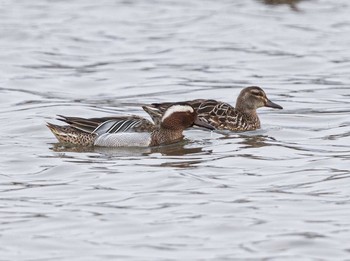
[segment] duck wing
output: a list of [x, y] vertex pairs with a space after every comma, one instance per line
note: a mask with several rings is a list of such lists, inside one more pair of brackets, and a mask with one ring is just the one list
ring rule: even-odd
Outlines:
[[[188, 101], [182, 102], [192, 106], [196, 111], [200, 120], [208, 123], [217, 129], [235, 129], [235, 127], [239, 121], [239, 115], [234, 107], [227, 103], [215, 100], [199, 99]], [[153, 120], [156, 124], [160, 123], [161, 118], [166, 109], [176, 103], [166, 102], [164, 103], [155, 103], [148, 105], [143, 106], [143, 109], [151, 116]]]
[[60, 115], [58, 119], [68, 124], [72, 127], [81, 131], [88, 133], [94, 133], [100, 135], [107, 133], [115, 133], [132, 131], [135, 132], [145, 132], [153, 130], [154, 124], [148, 120], [138, 116], [116, 116], [97, 118], [90, 118], [68, 117]]
[[223, 129], [232, 130], [238, 129], [240, 125], [239, 121], [242, 121], [241, 117], [234, 107], [227, 103], [214, 100], [206, 100], [202, 102], [196, 108], [197, 113], [199, 119], [203, 121], [208, 123], [217, 129], [225, 130]]

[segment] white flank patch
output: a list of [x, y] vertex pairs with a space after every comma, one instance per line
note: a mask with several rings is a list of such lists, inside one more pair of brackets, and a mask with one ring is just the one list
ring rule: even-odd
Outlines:
[[194, 111], [192, 107], [188, 105], [174, 105], [170, 107], [169, 107], [164, 114], [162, 118], [162, 122], [168, 117], [177, 112], [188, 112], [193, 113]]

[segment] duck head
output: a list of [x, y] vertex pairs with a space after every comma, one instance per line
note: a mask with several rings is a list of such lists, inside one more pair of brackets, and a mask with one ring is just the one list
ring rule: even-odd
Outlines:
[[269, 107], [279, 109], [283, 109], [281, 106], [269, 100], [266, 95], [264, 91], [264, 90], [257, 86], [250, 86], [252, 87], [247, 87], [242, 90], [239, 95], [236, 102], [236, 109], [240, 110], [247, 111], [255, 110], [261, 107]]
[[214, 127], [207, 123], [200, 120], [192, 106], [182, 103], [178, 103], [180, 104], [175, 104], [169, 107], [164, 113], [161, 120], [160, 124], [162, 128], [173, 130], [183, 130], [190, 127], [194, 125], [206, 128], [214, 131]]

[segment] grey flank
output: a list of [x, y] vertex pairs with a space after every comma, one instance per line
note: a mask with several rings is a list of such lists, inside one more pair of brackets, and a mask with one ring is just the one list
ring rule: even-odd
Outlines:
[[150, 145], [151, 141], [151, 134], [149, 133], [105, 133], [100, 136], [95, 140], [94, 145], [98, 146], [109, 147], [146, 147]]

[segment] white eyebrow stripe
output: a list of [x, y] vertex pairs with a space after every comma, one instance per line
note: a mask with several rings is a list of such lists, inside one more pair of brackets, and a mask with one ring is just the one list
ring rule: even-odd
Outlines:
[[162, 118], [162, 122], [163, 121], [168, 117], [172, 115], [173, 113], [178, 112], [188, 112], [193, 113], [194, 111], [192, 107], [188, 105], [174, 105], [170, 107], [169, 107], [164, 114]]

